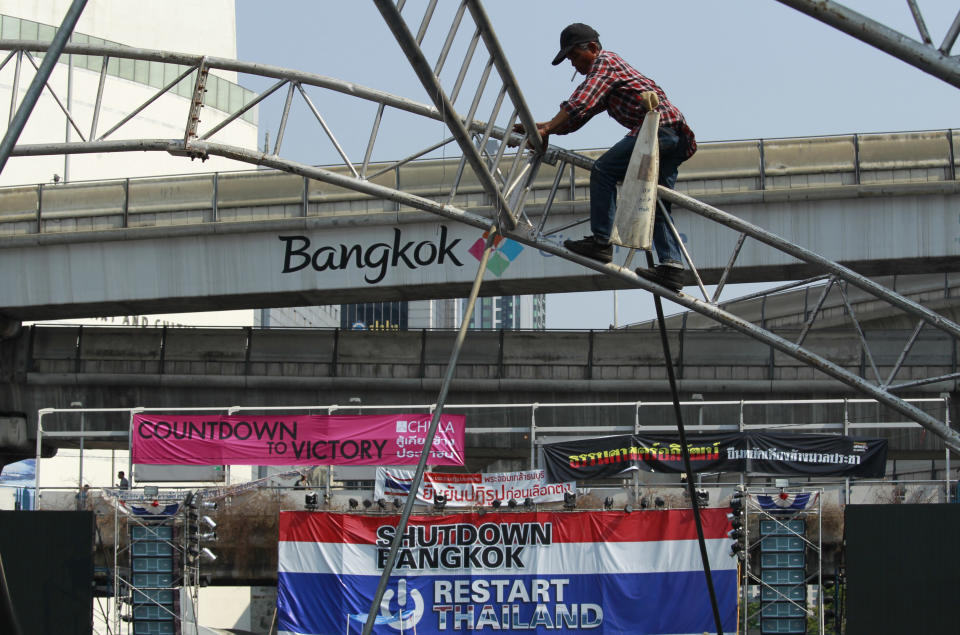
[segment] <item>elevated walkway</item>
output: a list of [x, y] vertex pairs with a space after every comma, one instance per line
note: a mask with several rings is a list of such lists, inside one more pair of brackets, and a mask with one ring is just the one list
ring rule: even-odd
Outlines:
[[[19, 321], [98, 315], [193, 311], [260, 306], [302, 305], [467, 295], [475, 259], [469, 251], [483, 232], [456, 224], [448, 226], [445, 240], [437, 240], [436, 217], [395, 200], [378, 198], [304, 176], [271, 170], [9, 188], [0, 190], [0, 269], [17, 274], [0, 277], [4, 314]], [[802, 245], [816, 245], [818, 253], [867, 276], [954, 270], [960, 253], [960, 225], [952, 211], [960, 201], [956, 135], [945, 131], [708, 143], [682, 168], [677, 190], [730, 211], [734, 215]], [[483, 288], [483, 294], [514, 294], [601, 289], [627, 286], [574, 265], [518, 246], [503, 250]], [[542, 166], [531, 186], [525, 209], [532, 218], [548, 209], [539, 224], [544, 239], [559, 245], [565, 237], [587, 233], [589, 172], [572, 162]], [[475, 178], [464, 173], [452, 199], [456, 160], [371, 165], [369, 182], [482, 216], [492, 212], [489, 196]], [[719, 281], [738, 237], [685, 210], [676, 210], [676, 220], [706, 284]], [[725, 280], [729, 283], [797, 279], [820, 273], [808, 264], [748, 242]], [[169, 288], [155, 281], [178, 278], [184, 270], [205, 270]], [[386, 245], [388, 265], [371, 246]], [[347, 167], [324, 168], [346, 176]], [[69, 281], [59, 274], [66, 269], [73, 274]], [[514, 158], [503, 157], [505, 171]]]

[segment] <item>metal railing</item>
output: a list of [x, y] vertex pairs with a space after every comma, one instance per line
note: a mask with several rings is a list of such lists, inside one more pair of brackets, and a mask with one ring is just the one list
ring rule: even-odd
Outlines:
[[[588, 437], [617, 434], [673, 432], [676, 425], [648, 423], [670, 418], [646, 413], [675, 407], [673, 401], [632, 402], [534, 403], [493, 404], [489, 403], [446, 404], [444, 412], [467, 414], [466, 435], [480, 435], [472, 447], [478, 447], [486, 435], [508, 435], [529, 449], [528, 469], [539, 469], [537, 449], [542, 443], [575, 437]], [[692, 400], [680, 402], [680, 407], [687, 410], [691, 433], [777, 429], [783, 431], [832, 433], [846, 436], [861, 431], [882, 435], [889, 431], [918, 429], [920, 425], [883, 410], [879, 400], [840, 398], [836, 399], [770, 400]], [[433, 413], [437, 404], [367, 405], [350, 403], [303, 406], [248, 407], [235, 406], [160, 408], [45, 408], [38, 412], [36, 446], [36, 482], [39, 487], [43, 441], [57, 439], [112, 438], [129, 443], [134, 414], [154, 412], [201, 412], [208, 414], [299, 412], [332, 414], [339, 411], [352, 413], [401, 411]], [[903, 399], [908, 403], [946, 421], [949, 427], [949, 395], [939, 397]], [[581, 419], [584, 412], [601, 412], [605, 421], [622, 422], [614, 424], [570, 424]], [[936, 451], [943, 450], [949, 489], [950, 451], [937, 441]], [[86, 420], [86, 427], [76, 431], [74, 421], [81, 414]], [[795, 410], [789, 420], [778, 413], [784, 406]], [[100, 421], [94, 424], [88, 415], [99, 415]], [[622, 423], [625, 412], [630, 423]]]
[[[254, 220], [282, 217], [330, 216], [348, 214], [358, 202], [370, 197], [320, 181], [276, 170], [256, 170], [0, 187], [0, 236]], [[709, 200], [765, 191], [821, 190], [839, 195], [834, 189], [852, 186], [937, 184], [956, 180], [960, 153], [960, 138], [949, 130], [710, 142], [701, 143], [697, 155], [681, 166], [677, 191]], [[480, 183], [468, 174], [461, 174], [458, 186], [454, 181], [458, 159], [420, 160], [369, 164], [370, 179], [381, 185], [445, 202], [452, 187], [457, 190], [450, 201], [467, 209], [490, 206], [490, 200]], [[581, 167], [561, 164], [543, 166], [529, 185], [528, 206], [535, 208], [552, 203], [558, 210], [570, 212], [569, 205], [582, 208], [588, 200], [589, 172]], [[363, 210], [364, 215], [387, 213], [386, 222], [397, 222], [398, 203]], [[513, 156], [502, 156], [500, 168], [507, 171], [514, 161]], [[239, 214], [257, 208], [270, 208], [261, 215]], [[328, 166], [332, 172], [349, 173], [345, 167]], [[599, 154], [598, 150], [577, 151], [587, 157]], [[568, 227], [546, 229], [547, 236]]]

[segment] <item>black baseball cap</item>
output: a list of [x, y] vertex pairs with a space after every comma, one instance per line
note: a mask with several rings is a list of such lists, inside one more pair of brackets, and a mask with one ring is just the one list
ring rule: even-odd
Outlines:
[[577, 45], [590, 42], [599, 42], [599, 35], [591, 26], [581, 23], [573, 23], [563, 29], [560, 36], [560, 50], [553, 60], [551, 65], [557, 65], [561, 63], [572, 49]]

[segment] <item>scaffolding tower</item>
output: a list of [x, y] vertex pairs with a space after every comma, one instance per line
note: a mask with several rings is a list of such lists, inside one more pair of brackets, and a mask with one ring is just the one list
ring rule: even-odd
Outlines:
[[[818, 634], [824, 634], [822, 519], [822, 489], [777, 487], [773, 488], [747, 488], [743, 497], [742, 550], [741, 614], [743, 633], [758, 633], [762, 635], [777, 633], [804, 634], [808, 632], [808, 618], [815, 617]], [[759, 631], [754, 625], [759, 621]]]
[[216, 539], [216, 521], [203, 513], [203, 509], [216, 509], [216, 503], [202, 500], [201, 494], [191, 492], [171, 498], [148, 488], [144, 495], [122, 496], [115, 506], [114, 521], [113, 586], [115, 592], [111, 632], [132, 635], [184, 635], [196, 633], [202, 561], [216, 559], [215, 554], [204, 545]]

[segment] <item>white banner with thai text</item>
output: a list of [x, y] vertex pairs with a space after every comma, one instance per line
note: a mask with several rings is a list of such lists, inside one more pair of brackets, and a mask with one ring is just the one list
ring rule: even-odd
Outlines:
[[[576, 493], [576, 482], [546, 483], [544, 470], [531, 470], [527, 471], [483, 474], [479, 473], [456, 474], [431, 472], [425, 472], [417, 494], [417, 501], [432, 504], [437, 493], [446, 497], [446, 505], [463, 507], [482, 506], [492, 506], [496, 500], [501, 504], [507, 504], [512, 499], [521, 504], [528, 498], [534, 503], [561, 502], [565, 493]], [[375, 498], [405, 498], [409, 495], [415, 470], [379, 467], [376, 473]]]

